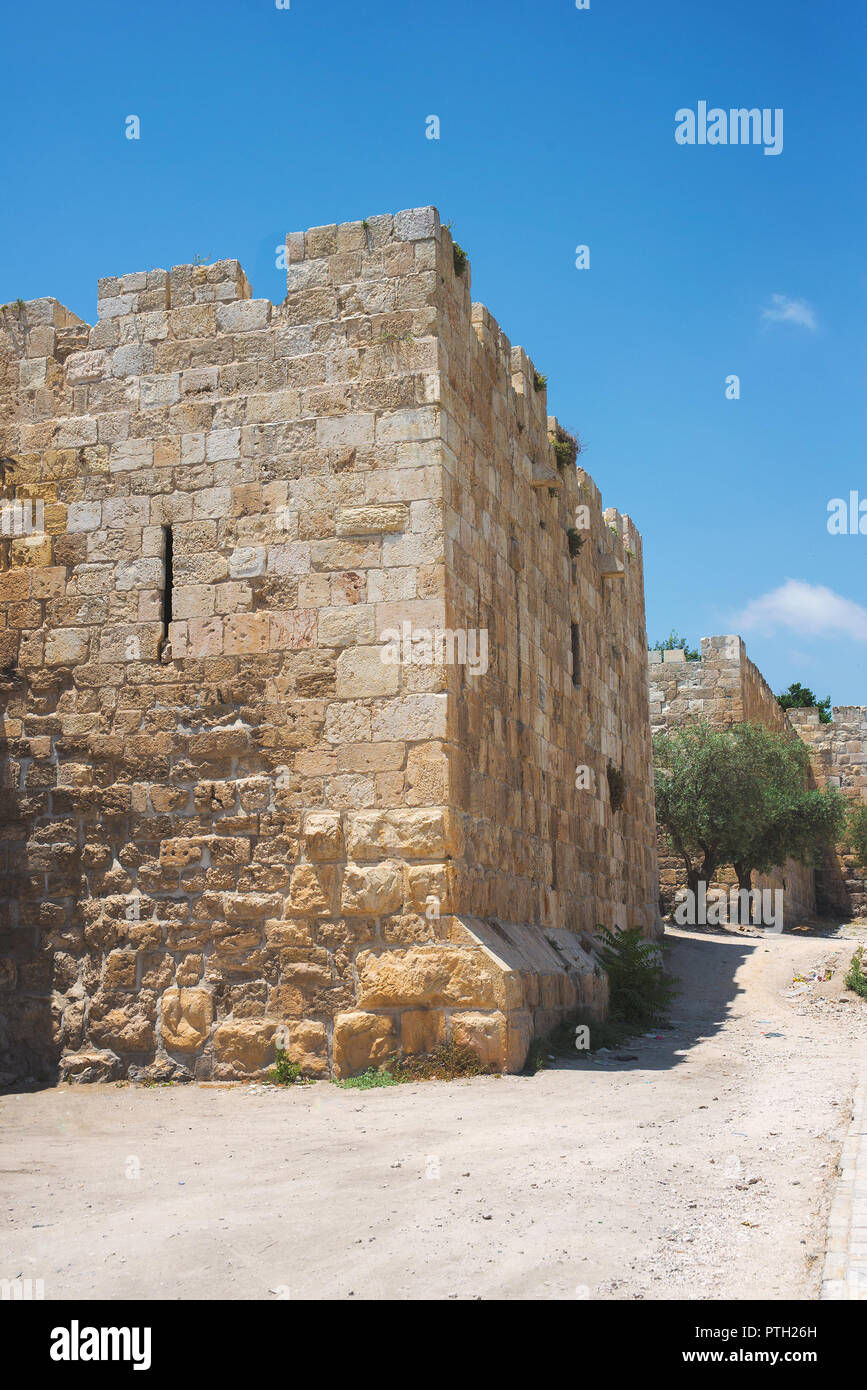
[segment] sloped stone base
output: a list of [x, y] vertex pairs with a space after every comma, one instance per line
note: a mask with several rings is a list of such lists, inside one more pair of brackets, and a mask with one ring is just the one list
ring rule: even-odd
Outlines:
[[449, 920], [447, 941], [381, 952], [363, 952], [358, 959], [359, 992], [358, 1009], [338, 1015], [334, 1025], [333, 1071], [342, 1078], [379, 1065], [399, 1050], [404, 1054], [428, 1051], [446, 1039], [472, 1048], [484, 1064], [502, 1072], [517, 1072], [524, 1066], [532, 1039], [545, 1036], [577, 1011], [602, 1019], [608, 1008], [608, 981], [593, 952], [591, 942], [570, 931], [458, 915]]

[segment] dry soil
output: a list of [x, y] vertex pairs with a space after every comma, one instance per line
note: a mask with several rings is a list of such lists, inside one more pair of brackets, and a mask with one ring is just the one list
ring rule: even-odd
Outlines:
[[669, 1030], [657, 1030], [598, 1060], [557, 1061], [536, 1076], [487, 1078], [354, 1092], [325, 1082], [294, 1088], [112, 1085], [0, 1095], [0, 1277], [43, 1279], [46, 1298], [489, 1299], [816, 1298], [820, 1279], [827, 1207], [855, 1083], [867, 1050], [867, 1005], [841, 986], [858, 931], [839, 937], [670, 930], [668, 965], [682, 983]]

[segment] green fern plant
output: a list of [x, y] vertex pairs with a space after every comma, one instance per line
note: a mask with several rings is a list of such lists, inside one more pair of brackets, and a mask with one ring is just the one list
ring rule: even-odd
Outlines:
[[637, 1028], [649, 1027], [664, 1020], [676, 991], [675, 981], [664, 970], [658, 946], [646, 938], [640, 927], [612, 931], [604, 926], [597, 926], [597, 934], [602, 942], [598, 958], [608, 974], [610, 993], [610, 1015], [613, 1020], [627, 1022]]

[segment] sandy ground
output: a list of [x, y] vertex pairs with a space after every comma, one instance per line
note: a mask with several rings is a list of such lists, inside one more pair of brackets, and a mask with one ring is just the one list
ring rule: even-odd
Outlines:
[[[561, 1061], [534, 1077], [485, 1078], [357, 1092], [324, 1083], [268, 1093], [249, 1087], [68, 1087], [0, 1097], [0, 1277], [44, 1279], [45, 1298], [295, 1298], [815, 1298], [821, 1274], [826, 1211], [858, 1070], [867, 1054], [867, 1004], [841, 990], [854, 942], [813, 937], [669, 931], [669, 966], [683, 984], [670, 1029], [618, 1051], [637, 1060]], [[832, 979], [792, 984], [817, 966]]]

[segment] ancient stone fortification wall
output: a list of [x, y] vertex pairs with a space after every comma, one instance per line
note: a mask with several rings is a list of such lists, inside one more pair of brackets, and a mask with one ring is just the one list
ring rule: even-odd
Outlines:
[[[597, 922], [653, 928], [656, 920], [653, 798], [647, 698], [641, 541], [628, 519], [602, 509], [598, 491], [585, 471], [553, 466], [549, 438], [557, 422], [546, 417], [544, 390], [535, 390], [535, 368], [520, 348], [513, 348], [483, 306], [472, 306], [473, 332], [468, 333], [469, 285], [454, 305], [444, 337], [449, 371], [442, 382], [449, 615], [455, 627], [489, 628], [492, 659], [487, 677], [473, 681], [458, 667], [449, 672], [453, 694], [452, 799], [463, 829], [462, 900], [473, 914], [592, 931]], [[570, 557], [568, 533], [582, 504], [590, 516], [578, 557]], [[606, 777], [609, 764], [624, 775], [624, 807], [613, 811]], [[588, 767], [588, 788], [576, 789], [576, 767]]]
[[[735, 634], [701, 639], [701, 660], [686, 662], [683, 651], [649, 652], [651, 725], [653, 732], [674, 728], [698, 717], [718, 727], [741, 722], [757, 723], [778, 732], [793, 731], [786, 714], [755, 665], [748, 659], [743, 641]], [[790, 860], [782, 871], [766, 876], [754, 874], [754, 885], [759, 888], [783, 889], [785, 921], [789, 922], [816, 914], [814, 870]], [[672, 907], [677, 889], [686, 883], [682, 862], [659, 833], [661, 900], [666, 911]], [[736, 878], [729, 868], [718, 873], [714, 883], [737, 885]]]
[[[831, 723], [820, 724], [818, 709], [795, 709], [788, 712], [792, 724], [810, 749], [813, 768], [818, 785], [838, 788], [854, 803], [867, 801], [867, 709], [863, 706], [833, 706]], [[863, 918], [867, 916], [867, 872], [858, 866], [848, 844], [844, 842], [828, 860], [820, 877], [820, 890], [830, 909]]]
[[[529, 1041], [577, 1003], [603, 1009], [607, 990], [586, 931], [598, 921], [655, 923], [655, 852], [647, 718], [640, 542], [626, 519], [605, 513], [589, 479], [559, 475], [548, 438], [544, 394], [529, 388], [531, 368], [470, 298], [433, 208], [290, 235], [287, 299], [280, 306], [255, 298], [237, 261], [101, 280], [93, 329], [49, 299], [2, 313], [0, 452], [12, 457], [15, 494], [45, 500], [45, 533], [5, 541], [0, 601], [4, 727], [0, 1070], [91, 1078], [120, 1075], [243, 1077], [268, 1066], [280, 1041], [310, 1075], [345, 1074], [450, 1036], [506, 1069], [522, 1065]], [[429, 663], [419, 632], [467, 628], [488, 630], [488, 670]], [[580, 487], [592, 519], [581, 555], [572, 563], [566, 538]], [[607, 761], [624, 774], [625, 808], [608, 804]], [[384, 633], [410, 625], [398, 661], [384, 660]], [[575, 766], [586, 763], [595, 775], [594, 791], [575, 791]], [[582, 661], [572, 684], [572, 622]]]

